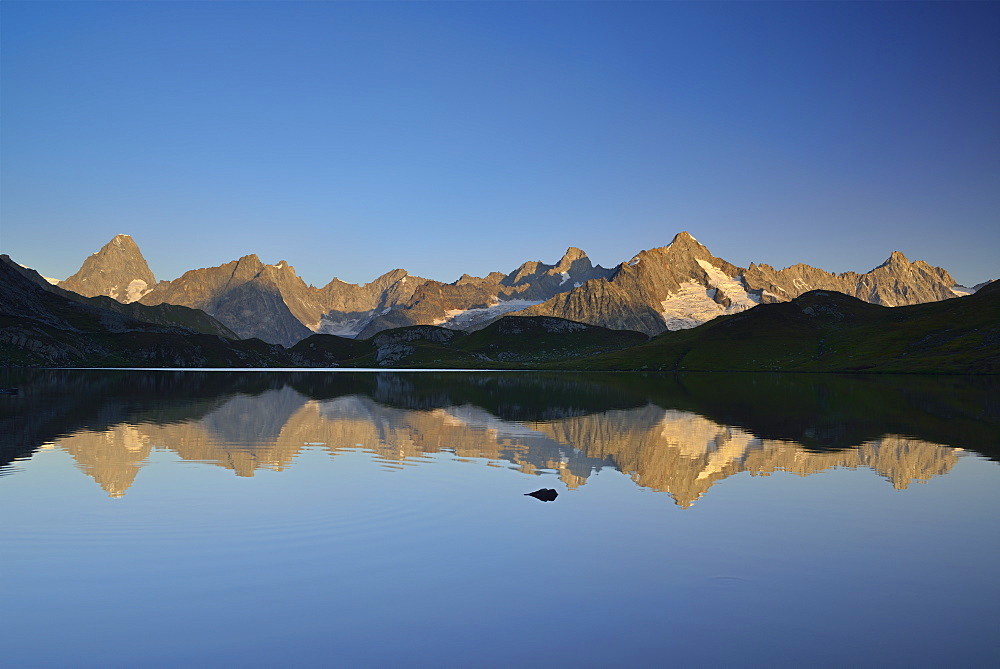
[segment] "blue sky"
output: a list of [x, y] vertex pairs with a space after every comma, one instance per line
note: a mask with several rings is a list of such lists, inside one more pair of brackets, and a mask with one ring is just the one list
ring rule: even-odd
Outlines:
[[883, 3], [379, 2], [4, 2], [0, 3], [2, 50], [0, 250], [49, 276], [64, 278], [116, 233], [132, 234], [160, 279], [256, 253], [266, 262], [289, 261], [306, 281], [320, 286], [334, 277], [363, 283], [396, 266], [439, 281], [512, 269], [527, 259], [555, 263], [567, 246], [580, 246], [597, 262], [610, 267], [687, 229], [717, 255], [739, 265], [808, 263], [831, 271], [867, 271], [897, 250], [945, 268], [967, 285], [1000, 275], [1000, 3]]

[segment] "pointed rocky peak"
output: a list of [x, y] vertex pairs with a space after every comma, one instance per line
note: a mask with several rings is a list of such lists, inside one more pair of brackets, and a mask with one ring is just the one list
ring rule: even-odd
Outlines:
[[361, 287], [357, 284], [353, 284], [345, 281], [337, 277], [333, 277], [321, 290], [329, 292], [347, 289], [357, 288]]
[[641, 272], [660, 271], [664, 265], [671, 266], [684, 266], [694, 270], [697, 275], [702, 273], [695, 269], [695, 260], [711, 260], [715, 265], [714, 257], [708, 249], [687, 232], [682, 232], [675, 235], [671, 243], [666, 246], [640, 251], [636, 256], [619, 266], [616, 271], [628, 273], [634, 270]]
[[240, 258], [237, 262], [238, 264], [257, 265], [263, 266], [263, 265], [256, 254], [251, 253]]
[[383, 291], [401, 282], [405, 284], [409, 275], [408, 271], [400, 268], [396, 268], [377, 277], [370, 282], [362, 284], [353, 284], [334, 277], [322, 290], [335, 292], [363, 288], [368, 291]]
[[506, 281], [509, 285], [516, 285], [540, 273], [543, 264], [539, 261], [529, 261], [524, 263], [516, 270], [507, 276]]
[[592, 265], [588, 257], [584, 251], [576, 247], [569, 247], [558, 263], [551, 272], [558, 273], [567, 272], [580, 261], [589, 269]]
[[681, 251], [693, 251], [708, 252], [707, 248], [696, 240], [690, 233], [685, 231], [677, 233], [671, 242], [666, 248], [675, 253]]
[[118, 234], [107, 243], [97, 252], [93, 254], [94, 256], [121, 255], [135, 255], [142, 256], [138, 246], [132, 238], [128, 235], [122, 234]]
[[888, 259], [878, 267], [907, 266], [911, 264], [907, 257], [901, 252], [897, 251], [893, 251]]
[[582, 258], [586, 258], [587, 254], [581, 249], [577, 247], [569, 247], [560, 261], [560, 264], [565, 263], [571, 263]]
[[63, 288], [90, 297], [100, 295], [106, 295], [123, 302], [133, 302], [151, 289], [156, 284], [156, 280], [137, 245], [129, 235], [118, 234], [98, 251], [86, 258], [80, 270], [75, 274], [57, 285]]
[[391, 285], [407, 277], [408, 273], [405, 269], [397, 268], [385, 273], [376, 279], [374, 283], [383, 283], [386, 285]]
[[138, 250], [138, 247], [130, 235], [124, 234], [118, 234], [105, 246], [103, 250], [113, 245], [117, 247], [121, 247], [129, 250], [133, 249]]
[[265, 267], [256, 254], [248, 254], [237, 260], [232, 273], [232, 279], [241, 282], [246, 282], [256, 277]]

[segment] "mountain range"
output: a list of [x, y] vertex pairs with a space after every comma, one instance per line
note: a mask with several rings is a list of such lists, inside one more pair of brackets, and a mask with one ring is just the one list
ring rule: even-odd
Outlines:
[[202, 310], [241, 338], [255, 338], [289, 347], [315, 333], [365, 339], [385, 330], [414, 325], [431, 325], [462, 331], [477, 330], [505, 315], [554, 317], [617, 330], [631, 330], [650, 335], [695, 327], [721, 315], [738, 313], [761, 304], [787, 302], [811, 290], [836, 291], [879, 306], [902, 306], [943, 300], [974, 292], [957, 285], [947, 271], [893, 252], [883, 264], [867, 272], [834, 274], [801, 263], [781, 270], [760, 263], [741, 268], [715, 256], [689, 234], [682, 231], [667, 246], [646, 250], [610, 269], [593, 264], [583, 251], [571, 246], [556, 264], [528, 261], [509, 273], [493, 272], [483, 277], [464, 275], [450, 284], [414, 276], [397, 268], [366, 284], [351, 284], [335, 278], [322, 287], [307, 285], [286, 261], [266, 265], [255, 254], [215, 267], [190, 270], [175, 280], [157, 282], [138, 246], [128, 235], [119, 235], [84, 261], [80, 270], [57, 286], [89, 297], [107, 296], [124, 303], [179, 305]]
[[288, 348], [255, 338], [243, 339], [199, 309], [169, 304], [121, 303], [107, 296], [86, 297], [61, 289], [3, 255], [0, 262], [0, 360], [7, 366], [185, 367], [314, 367], [547, 368], [613, 370], [702, 371], [803, 371], [1000, 373], [1000, 283], [994, 281], [968, 296], [900, 307], [879, 306], [836, 291], [812, 290], [786, 302], [779, 301], [715, 318], [693, 328], [664, 332], [651, 338], [644, 332], [614, 329], [551, 316], [503, 315], [479, 329], [466, 331], [434, 325], [410, 325], [381, 331], [364, 339], [314, 333]]

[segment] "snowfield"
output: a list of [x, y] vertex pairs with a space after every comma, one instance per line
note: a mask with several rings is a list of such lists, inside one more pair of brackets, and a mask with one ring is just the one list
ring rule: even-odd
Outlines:
[[[759, 304], [759, 300], [747, 292], [742, 282], [729, 276], [706, 261], [697, 259], [698, 264], [704, 269], [709, 279], [709, 288], [694, 280], [682, 284], [680, 291], [661, 302], [662, 313], [667, 330], [676, 330], [693, 328], [718, 316], [744, 311]], [[713, 300], [719, 289], [732, 301], [728, 308]]]
[[315, 332], [322, 334], [330, 334], [342, 337], [353, 338], [357, 336], [371, 320], [371, 316], [367, 315], [363, 317], [350, 319], [334, 320], [327, 315], [323, 315], [319, 323], [314, 327], [309, 327]]
[[498, 301], [487, 307], [459, 310], [449, 310], [445, 312], [445, 317], [434, 321], [432, 325], [453, 329], [464, 330], [507, 313], [518, 311], [542, 303], [542, 301], [516, 300]]

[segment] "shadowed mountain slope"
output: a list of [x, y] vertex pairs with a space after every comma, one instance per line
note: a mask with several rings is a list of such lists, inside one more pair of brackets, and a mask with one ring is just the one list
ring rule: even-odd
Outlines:
[[732, 371], [820, 371], [1000, 373], [1000, 287], [993, 283], [971, 296], [892, 309], [870, 304], [837, 292], [811, 291], [787, 303], [776, 303], [712, 321], [693, 329], [662, 334], [643, 346], [557, 366], [585, 369], [626, 369]]
[[217, 334], [204, 334], [172, 322], [166, 325], [139, 320], [123, 312], [149, 313], [168, 321], [179, 319], [203, 323], [211, 320], [201, 312], [171, 305], [165, 308], [115, 303], [115, 310], [103, 308], [101, 298], [85, 298], [51, 287], [35, 271], [23, 269], [4, 255], [0, 265], [0, 359], [6, 365], [73, 366], [263, 366], [279, 364], [283, 350], [257, 340], [234, 341]]
[[237, 335], [217, 320], [200, 310], [178, 305], [164, 303], [156, 306], [148, 306], [135, 302], [123, 303], [108, 296], [100, 295], [92, 297], [86, 297], [80, 294], [49, 283], [34, 270], [22, 266], [14, 262], [8, 256], [2, 255], [0, 261], [29, 281], [46, 291], [72, 301], [115, 312], [136, 320], [168, 327], [179, 327], [199, 333], [216, 335], [237, 340]]

